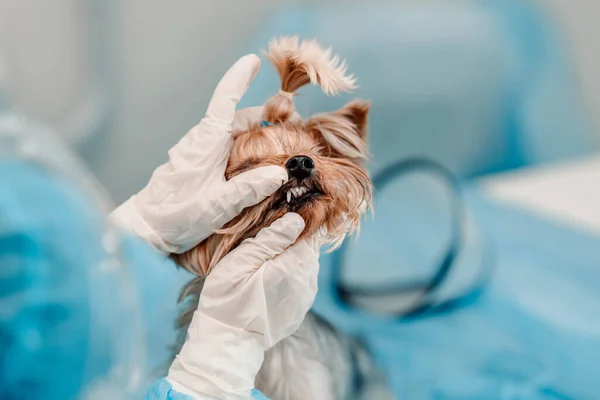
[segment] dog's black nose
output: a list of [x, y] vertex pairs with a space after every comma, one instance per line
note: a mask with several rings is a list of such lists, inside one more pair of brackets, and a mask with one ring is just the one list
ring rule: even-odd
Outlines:
[[288, 171], [289, 176], [301, 179], [310, 176], [313, 171], [315, 166], [314, 161], [310, 157], [306, 156], [294, 156], [287, 161], [285, 165]]

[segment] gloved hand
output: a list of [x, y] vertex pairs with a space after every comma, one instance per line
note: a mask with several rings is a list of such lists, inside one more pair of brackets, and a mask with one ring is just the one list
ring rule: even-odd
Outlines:
[[253, 169], [226, 181], [224, 175], [232, 142], [232, 126], [247, 126], [251, 119], [261, 118], [257, 108], [237, 114], [234, 109], [260, 68], [260, 59], [252, 54], [241, 58], [232, 66], [219, 83], [209, 104], [205, 117], [180, 140], [169, 152], [169, 161], [156, 169], [146, 187], [128, 200], [111, 214], [111, 219], [117, 224], [143, 238], [165, 253], [183, 253], [195, 246], [241, 212], [243, 208], [256, 204], [276, 191], [288, 178], [286, 170], [278, 166], [267, 166]]
[[219, 262], [205, 281], [198, 308], [193, 317], [185, 344], [170, 369], [167, 379], [176, 391], [198, 398], [206, 399], [207, 394], [218, 400], [251, 399], [250, 392], [254, 385], [255, 378], [264, 360], [264, 352], [296, 330], [311, 307], [317, 292], [318, 258], [318, 242], [311, 238], [294, 243], [304, 228], [304, 222], [298, 214], [288, 213], [268, 227], [261, 230], [255, 238], [248, 239]]

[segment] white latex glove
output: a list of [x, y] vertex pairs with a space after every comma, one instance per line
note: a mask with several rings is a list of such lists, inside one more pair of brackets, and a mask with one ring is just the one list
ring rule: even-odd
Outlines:
[[241, 58], [231, 67], [219, 83], [213, 95], [204, 118], [169, 151], [169, 161], [156, 169], [146, 187], [123, 204], [110, 215], [115, 223], [141, 237], [165, 253], [183, 253], [195, 246], [241, 212], [246, 207], [256, 204], [272, 194], [288, 179], [287, 170], [278, 166], [267, 166], [253, 169], [226, 181], [224, 175], [232, 142], [232, 124], [242, 128], [260, 117], [259, 108], [235, 112], [236, 106], [260, 68], [260, 59], [252, 54]]
[[171, 367], [167, 378], [175, 390], [196, 398], [213, 398], [223, 400], [251, 399], [250, 392], [254, 385], [255, 379], [264, 359], [264, 352], [296, 330], [309, 310], [317, 293], [318, 257], [318, 243], [313, 239], [300, 241], [293, 244], [304, 228], [304, 222], [298, 214], [288, 213], [268, 227], [261, 230], [255, 238], [245, 240], [241, 245], [221, 260], [207, 278], [201, 295], [198, 308], [193, 317], [185, 344]]

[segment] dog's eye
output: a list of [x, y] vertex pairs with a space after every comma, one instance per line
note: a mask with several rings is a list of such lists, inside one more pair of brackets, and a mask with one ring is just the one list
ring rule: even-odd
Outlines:
[[259, 163], [259, 160], [255, 159], [247, 159], [233, 169], [228, 172], [228, 176], [233, 176], [241, 173], [246, 171], [250, 169]]

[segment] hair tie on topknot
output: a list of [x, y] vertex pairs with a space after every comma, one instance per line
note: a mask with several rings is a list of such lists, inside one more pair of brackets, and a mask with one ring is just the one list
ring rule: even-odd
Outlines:
[[291, 100], [293, 100], [294, 96], [296, 96], [296, 94], [292, 92], [288, 92], [283, 90], [284, 89], [280, 89], [279, 91], [279, 95], [287, 98]]
[[271, 126], [275, 126], [277, 125], [270, 122], [263, 120], [261, 123], [261, 127]]

